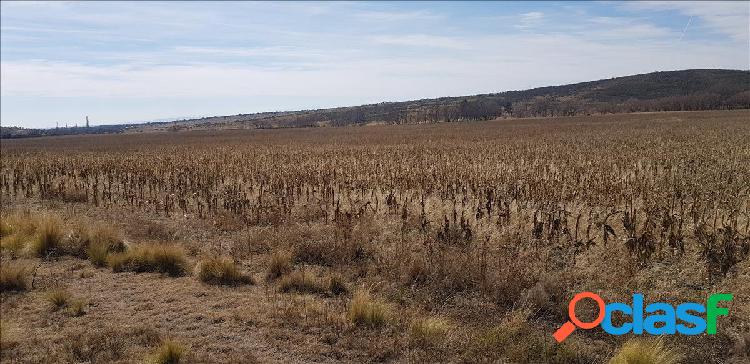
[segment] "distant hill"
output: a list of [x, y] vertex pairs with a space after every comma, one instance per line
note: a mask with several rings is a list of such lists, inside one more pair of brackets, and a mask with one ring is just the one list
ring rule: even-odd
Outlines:
[[520, 91], [508, 91], [499, 93], [397, 102], [386, 102], [375, 104], [325, 109], [278, 112], [272, 112], [211, 117], [170, 122], [121, 125], [86, 128], [66, 128], [75, 130], [2, 128], [2, 138], [29, 136], [89, 133], [105, 133], [131, 131], [138, 132], [157, 130], [171, 130], [225, 128], [275, 128], [360, 125], [379, 123], [400, 124], [486, 120], [504, 117], [545, 117], [652, 111], [682, 111], [750, 108], [750, 71], [738, 70], [696, 69], [679, 71], [658, 72], [558, 86], [543, 87]]

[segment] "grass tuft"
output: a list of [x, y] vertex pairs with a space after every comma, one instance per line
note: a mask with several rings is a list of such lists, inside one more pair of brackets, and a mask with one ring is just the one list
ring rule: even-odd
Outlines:
[[360, 291], [355, 294], [351, 302], [347, 316], [350, 322], [356, 326], [369, 327], [374, 328], [383, 326], [387, 322], [388, 310], [387, 306], [385, 304], [373, 299], [367, 291]]
[[67, 312], [70, 316], [75, 317], [79, 317], [85, 315], [88, 304], [85, 300], [79, 299], [74, 300], [70, 301], [67, 308]]
[[302, 271], [295, 271], [281, 277], [279, 284], [279, 289], [283, 292], [311, 293], [316, 294], [324, 293], [326, 290], [319, 280], [308, 272]]
[[52, 305], [52, 310], [56, 311], [65, 307], [69, 304], [71, 297], [70, 293], [67, 290], [58, 288], [59, 289], [54, 289], [48, 292], [45, 297], [48, 302]]
[[222, 257], [210, 257], [202, 260], [199, 265], [198, 277], [202, 281], [209, 284], [222, 285], [254, 284], [253, 278], [249, 275], [242, 274], [235, 264], [230, 258]]
[[173, 340], [167, 339], [158, 347], [153, 355], [152, 362], [155, 364], [176, 364], [180, 363], [183, 359], [186, 351], [186, 348], [181, 344]]
[[30, 272], [28, 265], [20, 263], [0, 262], [0, 292], [11, 291], [25, 291], [28, 287], [28, 281], [27, 277]]
[[292, 270], [292, 257], [290, 253], [283, 251], [277, 251], [272, 254], [270, 260], [267, 272], [267, 279], [270, 281], [278, 278], [288, 273]]
[[438, 345], [444, 342], [446, 336], [453, 327], [445, 320], [441, 318], [430, 317], [428, 318], [418, 319], [412, 322], [410, 329], [410, 344], [418, 346], [425, 346], [429, 347]]
[[334, 274], [329, 277], [328, 282], [328, 290], [334, 295], [340, 295], [348, 293], [348, 289], [343, 279], [340, 275]]
[[30, 250], [33, 255], [39, 257], [44, 257], [57, 251], [63, 238], [62, 227], [62, 222], [58, 216], [50, 215], [40, 218], [35, 238], [31, 241]]
[[682, 360], [682, 356], [672, 349], [666, 347], [661, 339], [631, 339], [626, 342], [609, 362], [609, 364], [677, 364]]
[[183, 249], [179, 247], [171, 245], [139, 245], [123, 252], [109, 255], [107, 262], [114, 272], [132, 271], [135, 272], [154, 272], [163, 273], [173, 276], [182, 276], [187, 270], [187, 260]]

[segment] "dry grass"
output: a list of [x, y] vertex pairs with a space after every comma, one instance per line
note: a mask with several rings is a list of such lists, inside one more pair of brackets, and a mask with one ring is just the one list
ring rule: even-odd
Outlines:
[[446, 337], [453, 328], [453, 327], [447, 320], [436, 317], [429, 317], [427, 318], [417, 319], [412, 322], [409, 333], [410, 344], [418, 346], [431, 347], [437, 346], [441, 344], [445, 341]]
[[291, 254], [285, 251], [276, 251], [271, 255], [267, 270], [267, 279], [272, 280], [280, 277], [285, 274], [289, 273], [292, 269], [292, 258]]
[[[41, 262], [34, 283], [43, 289], [58, 285], [97, 293], [90, 306], [81, 305], [83, 316], [73, 318], [76, 298], [70, 298], [65, 315], [45, 312], [47, 303], [35, 294], [3, 294], [2, 317], [26, 325], [19, 344], [0, 359], [23, 362], [133, 362], [160, 343], [131, 340], [126, 328], [145, 323], [155, 331], [180, 338], [198, 352], [186, 362], [229, 362], [256, 353], [260, 361], [578, 363], [606, 363], [623, 341], [594, 330], [578, 330], [562, 344], [555, 343], [550, 332], [566, 319], [566, 304], [576, 292], [595, 291], [608, 301], [628, 300], [634, 291], [671, 303], [701, 301], [706, 291], [747, 293], [748, 247], [747, 185], [750, 160], [744, 140], [749, 131], [748, 111], [719, 113], [680, 113], [389, 127], [101, 136], [3, 142], [2, 179], [15, 184], [0, 184], [4, 212], [10, 212], [8, 233], [2, 239], [2, 265], [24, 254], [38, 231], [38, 214], [12, 212], [45, 209], [70, 219], [124, 227], [122, 234], [135, 243], [120, 253], [108, 243], [94, 244], [96, 225], [78, 230], [68, 219], [62, 232], [76, 240], [56, 251], [90, 260], [95, 264], [110, 263], [114, 271], [192, 272], [185, 256], [157, 259], [152, 242], [178, 242], [191, 257], [211, 257], [195, 266], [196, 279], [167, 279], [141, 274], [114, 274], [66, 256]], [[747, 302], [736, 299], [717, 336], [671, 337], [668, 342], [680, 350], [687, 363], [745, 363], [748, 339], [736, 340], [749, 327]], [[27, 182], [41, 177], [52, 191], [74, 186], [87, 194], [87, 203], [71, 205], [39, 195], [37, 184]], [[200, 282], [233, 282], [239, 273], [258, 272], [269, 277], [256, 288], [218, 289]], [[71, 167], [86, 164], [86, 178]], [[370, 287], [372, 295], [356, 291], [355, 287]], [[583, 303], [580, 317], [591, 313]]]
[[29, 285], [29, 277], [31, 270], [27, 264], [14, 262], [0, 261], [0, 292], [11, 291], [23, 291], [27, 289]]
[[349, 290], [344, 280], [339, 274], [334, 274], [330, 276], [329, 275], [327, 288], [330, 293], [336, 296], [346, 294], [350, 291]]
[[67, 306], [67, 312], [70, 316], [74, 317], [78, 317], [82, 316], [86, 314], [86, 309], [88, 305], [87, 301], [82, 299], [74, 299], [70, 300]]
[[351, 300], [347, 316], [350, 322], [356, 326], [375, 328], [382, 327], [387, 323], [389, 312], [387, 305], [372, 298], [369, 292], [365, 291], [359, 291], [354, 294], [353, 300]]
[[178, 364], [183, 362], [186, 351], [185, 346], [171, 339], [168, 339], [163, 341], [150, 358], [149, 362], [156, 364]]
[[682, 361], [683, 356], [673, 349], [667, 348], [662, 339], [649, 339], [636, 338], [628, 340], [610, 360], [608, 364], [676, 364]]
[[37, 227], [37, 220], [28, 214], [15, 213], [7, 216], [3, 216], [1, 221], [3, 232], [0, 236], [0, 249], [10, 252], [13, 255], [19, 255], [23, 253], [28, 244], [33, 240]]
[[21, 338], [21, 334], [18, 326], [11, 322], [4, 320], [0, 320], [0, 351], [11, 347], [16, 345]]
[[61, 288], [57, 288], [50, 291], [45, 295], [45, 299], [50, 303], [53, 311], [56, 311], [63, 308], [67, 307], [71, 299], [71, 294], [66, 290]]
[[45, 257], [55, 253], [59, 250], [63, 236], [63, 225], [62, 221], [59, 217], [52, 215], [40, 217], [35, 238], [31, 242], [29, 247], [30, 251], [34, 256], [41, 257]]
[[137, 245], [123, 252], [109, 255], [108, 260], [108, 264], [114, 272], [132, 271], [135, 272], [154, 272], [163, 273], [173, 276], [182, 276], [188, 269], [188, 263], [183, 249], [174, 245]]
[[306, 271], [294, 271], [281, 277], [279, 281], [279, 290], [286, 293], [293, 292], [318, 294], [323, 293], [327, 290], [320, 280], [310, 273]]
[[0, 238], [6, 237], [14, 232], [14, 229], [12, 225], [8, 222], [6, 217], [4, 216], [0, 218]]
[[225, 257], [207, 257], [200, 261], [198, 268], [198, 278], [202, 281], [209, 284], [224, 285], [254, 284], [254, 281], [250, 275], [244, 274], [240, 271], [232, 259]]

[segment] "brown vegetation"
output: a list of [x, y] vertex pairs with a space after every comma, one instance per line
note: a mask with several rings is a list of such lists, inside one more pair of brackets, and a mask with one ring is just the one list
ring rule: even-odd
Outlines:
[[[742, 362], [747, 356], [747, 341], [750, 258], [750, 151], [745, 140], [750, 133], [747, 111], [625, 115], [436, 125], [300, 130], [208, 132], [67, 138], [2, 142], [1, 194], [2, 318], [32, 334], [14, 337], [12, 347], [4, 344], [0, 359], [17, 358], [21, 362], [109, 362], [155, 360], [160, 362], [331, 361], [582, 363], [628, 360], [638, 351], [660, 359], [696, 363]], [[664, 337], [662, 341], [631, 342], [593, 330], [578, 330], [561, 345], [550, 334], [566, 320], [567, 302], [580, 291], [595, 291], [608, 301], [628, 301], [633, 292], [643, 292], [647, 301], [702, 302], [709, 293], [735, 293], [729, 317], [721, 317], [718, 335]], [[62, 286], [71, 295], [47, 300], [45, 293]], [[71, 201], [63, 192], [75, 190], [81, 198]], [[159, 347], [165, 336], [181, 343]], [[579, 311], [582, 318], [593, 313], [584, 304]], [[52, 300], [67, 310], [51, 312]], [[253, 276], [267, 279], [250, 284]]]

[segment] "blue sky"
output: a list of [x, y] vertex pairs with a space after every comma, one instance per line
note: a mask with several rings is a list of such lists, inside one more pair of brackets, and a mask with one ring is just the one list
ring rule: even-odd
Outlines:
[[45, 127], [81, 123], [87, 114], [94, 124], [339, 106], [378, 102], [485, 93], [575, 82], [663, 70], [698, 68], [749, 69], [750, 3], [654, 2], [536, 2], [522, 3], [500, 2], [327, 3], [193, 2], [176, 3], [148, 2], [2, 2], [0, 6], [1, 27], [0, 66], [1, 121], [3, 126]]

